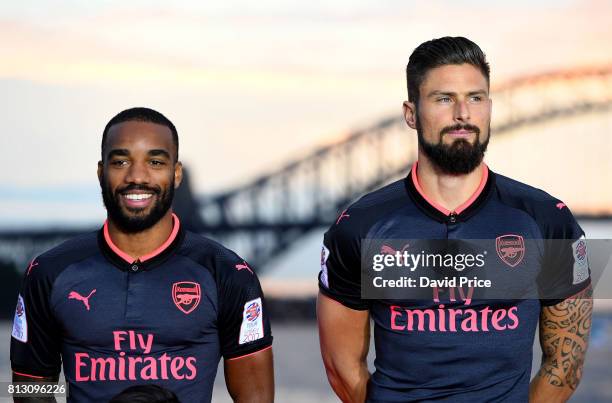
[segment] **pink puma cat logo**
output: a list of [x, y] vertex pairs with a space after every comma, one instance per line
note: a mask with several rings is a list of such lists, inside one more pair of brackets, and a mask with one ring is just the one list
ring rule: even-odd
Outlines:
[[244, 269], [248, 270], [252, 275], [253, 273], [253, 272], [246, 262], [242, 262], [245, 264], [239, 264], [235, 265], [235, 268], [239, 271]]
[[556, 206], [560, 211], [562, 209], [567, 206], [562, 202], [559, 203], [557, 203]]
[[96, 291], [96, 289], [93, 289], [89, 294], [87, 297], [84, 297], [77, 292], [72, 290], [69, 294], [68, 299], [76, 299], [82, 301], [88, 311], [90, 310], [89, 299]]

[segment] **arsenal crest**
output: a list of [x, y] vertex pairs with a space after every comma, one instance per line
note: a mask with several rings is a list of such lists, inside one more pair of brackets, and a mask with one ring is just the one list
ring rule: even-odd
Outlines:
[[173, 301], [179, 310], [186, 314], [188, 314], [195, 310], [199, 304], [201, 297], [201, 289], [199, 284], [195, 282], [189, 282], [186, 281], [182, 282], [173, 283], [172, 292]]
[[502, 261], [511, 267], [517, 266], [523, 259], [525, 252], [525, 246], [523, 237], [520, 235], [507, 234], [496, 238], [496, 250], [498, 255]]

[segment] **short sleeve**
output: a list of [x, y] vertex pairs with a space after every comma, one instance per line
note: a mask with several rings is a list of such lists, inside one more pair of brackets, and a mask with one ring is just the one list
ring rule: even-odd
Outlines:
[[221, 352], [225, 359], [233, 359], [248, 355], [272, 346], [272, 339], [271, 328], [265, 299], [257, 276], [247, 262], [241, 259], [236, 254], [231, 254], [222, 258], [218, 264], [224, 266], [219, 268], [223, 274], [219, 286], [219, 318], [218, 322], [220, 338]]
[[12, 368], [14, 372], [24, 375], [37, 376], [54, 376], [60, 373], [61, 367], [61, 337], [58, 326], [53, 316], [50, 304], [50, 298], [53, 280], [49, 274], [45, 262], [34, 259], [25, 271], [24, 278], [18, 297], [12, 332], [10, 354]]
[[580, 292], [590, 284], [590, 272], [587, 253], [587, 244], [584, 232], [567, 207], [562, 207], [562, 211], [559, 211], [554, 220], [550, 220], [546, 229], [546, 239], [544, 239], [544, 252], [542, 270], [538, 278], [542, 306], [549, 306], [554, 305]]
[[336, 223], [325, 234], [321, 254], [321, 270], [319, 274], [319, 289], [321, 293], [337, 301], [347, 307], [356, 310], [369, 310], [369, 301], [361, 299], [361, 264], [360, 241], [358, 230], [347, 222]]

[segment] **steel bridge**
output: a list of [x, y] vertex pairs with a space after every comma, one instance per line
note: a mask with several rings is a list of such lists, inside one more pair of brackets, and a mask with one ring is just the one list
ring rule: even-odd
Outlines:
[[[175, 209], [190, 229], [207, 235], [237, 250], [256, 267], [265, 268], [266, 264], [310, 231], [329, 226], [346, 206], [361, 195], [406, 174], [417, 152], [416, 135], [408, 131], [402, 116], [395, 114], [383, 118], [369, 126], [351, 133], [339, 142], [319, 147], [298, 160], [290, 161], [279, 169], [259, 176], [247, 183], [220, 194], [194, 197], [188, 179], [177, 194]], [[553, 72], [514, 79], [493, 88], [494, 110], [491, 132], [493, 136], [510, 136], [521, 127], [533, 127], [535, 133], [539, 125], [569, 117], [595, 113], [609, 114], [612, 110], [612, 66]], [[0, 231], [0, 255], [21, 263], [37, 253], [81, 231], [52, 229], [43, 231]]]

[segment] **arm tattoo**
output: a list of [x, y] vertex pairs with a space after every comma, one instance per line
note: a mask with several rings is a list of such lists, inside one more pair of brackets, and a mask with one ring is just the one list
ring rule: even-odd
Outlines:
[[592, 298], [592, 289], [590, 285], [578, 294], [553, 306], [543, 308], [540, 318], [540, 341], [544, 355], [543, 362], [538, 375], [554, 386], [563, 387], [568, 387], [575, 391], [582, 376], [583, 363], [588, 345], [588, 341], [591, 325], [591, 319], [593, 303]]

